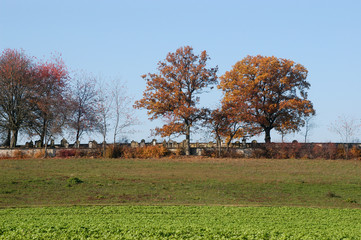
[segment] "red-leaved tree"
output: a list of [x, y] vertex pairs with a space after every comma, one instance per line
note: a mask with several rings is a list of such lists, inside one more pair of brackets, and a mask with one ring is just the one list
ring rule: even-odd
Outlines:
[[36, 68], [36, 86], [33, 93], [32, 102], [33, 107], [32, 116], [30, 120], [29, 128], [34, 133], [39, 136], [42, 144], [46, 148], [51, 138], [59, 134], [61, 134], [66, 123], [71, 109], [69, 106], [70, 103], [68, 95], [68, 72], [64, 63], [60, 57], [56, 57], [50, 61], [38, 64]]

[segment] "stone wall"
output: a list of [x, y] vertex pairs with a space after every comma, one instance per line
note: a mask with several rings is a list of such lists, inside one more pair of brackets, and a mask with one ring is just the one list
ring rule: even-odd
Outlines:
[[[87, 144], [81, 144], [77, 142], [73, 144], [69, 144], [66, 139], [62, 139], [59, 145], [55, 145], [53, 140], [47, 150], [49, 157], [61, 156], [62, 151], [67, 151], [73, 149], [81, 149], [82, 152], [88, 154], [94, 152], [100, 151], [104, 143], [99, 144], [95, 141], [91, 141]], [[4, 148], [0, 148], [0, 158], [31, 157], [41, 156], [44, 155], [44, 150], [38, 142], [33, 143], [28, 141], [24, 146], [19, 146], [14, 149]], [[133, 141], [129, 143], [120, 144], [134, 148], [148, 146], [164, 146], [171, 152], [178, 153], [185, 150], [186, 145], [186, 141], [178, 142], [170, 140], [168, 141], [157, 142], [154, 138], [151, 142], [146, 142], [144, 139], [139, 142]], [[255, 149], [263, 148], [264, 143], [257, 143], [256, 141], [248, 142], [248, 144], [244, 139], [242, 142], [238, 141], [230, 144], [232, 151], [244, 156], [251, 156]], [[213, 151], [217, 149], [217, 144], [213, 142], [202, 143], [200, 142], [191, 143], [191, 155], [204, 155], [205, 151]], [[330, 143], [300, 143], [302, 147], [315, 146], [322, 146]], [[348, 148], [356, 147], [361, 150], [361, 143], [350, 143]], [[342, 143], [332, 143], [341, 148], [346, 145]], [[222, 149], [226, 149], [226, 144], [222, 141], [221, 146]], [[295, 144], [293, 143], [283, 143], [286, 144]]]

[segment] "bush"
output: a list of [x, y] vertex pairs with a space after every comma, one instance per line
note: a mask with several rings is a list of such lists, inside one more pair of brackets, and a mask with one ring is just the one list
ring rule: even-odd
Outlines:
[[157, 146], [146, 146], [138, 148], [137, 147], [136, 156], [138, 158], [159, 158], [164, 156], [167, 155], [168, 151], [163, 145], [159, 145]]
[[36, 151], [34, 153], [34, 158], [43, 158], [45, 155], [45, 151], [43, 148], [42, 150]]
[[354, 159], [360, 159], [361, 157], [361, 148], [360, 150], [357, 146], [353, 146], [349, 151], [349, 158]]
[[[331, 143], [323, 144], [301, 144], [297, 142], [291, 143], [269, 143], [262, 146], [262, 148], [254, 149], [252, 156], [254, 158], [261, 158], [284, 159], [294, 158], [298, 159], [303, 158], [312, 159], [319, 158], [328, 159], [332, 159], [345, 158], [344, 151], [345, 150], [337, 148], [336, 144]], [[356, 156], [358, 151], [354, 150]]]
[[167, 155], [169, 153], [168, 152], [167, 148], [161, 145], [155, 145], [157, 146], [150, 145], [152, 146], [147, 146], [134, 148], [127, 146], [110, 146], [106, 151], [105, 157], [112, 158], [117, 158], [121, 157], [126, 158], [159, 158]]
[[75, 149], [61, 149], [57, 154], [58, 156], [62, 158], [75, 157], [76, 155], [77, 150]]
[[67, 181], [67, 186], [70, 187], [74, 185], [80, 184], [84, 182], [84, 181], [80, 179], [77, 177], [70, 177], [72, 178], [68, 178]]
[[21, 150], [14, 150], [13, 157], [19, 159], [27, 158], [29, 157], [26, 153]]

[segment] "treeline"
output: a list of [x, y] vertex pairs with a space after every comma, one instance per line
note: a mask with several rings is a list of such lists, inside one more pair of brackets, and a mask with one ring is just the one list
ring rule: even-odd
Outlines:
[[[228, 147], [233, 140], [265, 133], [265, 143], [271, 143], [271, 130], [275, 130], [283, 135], [292, 132], [298, 131], [307, 123], [307, 119], [315, 114], [312, 102], [307, 99], [307, 92], [311, 85], [307, 81], [308, 72], [305, 67], [291, 60], [273, 57], [257, 56], [248, 56], [238, 62], [218, 80], [218, 67], [208, 68], [207, 63], [209, 57], [205, 50], [198, 55], [193, 53], [193, 48], [189, 46], [178, 48], [175, 53], [169, 53], [164, 61], [158, 62], [158, 72], [142, 75], [148, 85], [141, 100], [135, 102], [135, 107], [147, 109], [150, 119], [162, 118], [167, 122], [162, 127], [156, 129], [156, 133], [164, 137], [174, 135], [185, 135], [187, 144], [186, 155], [190, 155], [190, 140], [191, 128], [195, 129], [200, 126], [205, 126], [212, 131], [220, 152], [221, 142], [222, 140]], [[201, 93], [215, 87], [222, 90], [223, 96], [218, 108], [214, 109], [203, 108], [199, 106]]]
[[[315, 114], [312, 103], [306, 96], [310, 85], [307, 81], [308, 72], [305, 67], [288, 59], [260, 56], [248, 56], [235, 64], [231, 69], [221, 76], [217, 77], [218, 67], [208, 68], [207, 64], [209, 57], [205, 50], [198, 55], [193, 53], [193, 48], [186, 45], [167, 55], [165, 60], [158, 63], [158, 72], [142, 75], [147, 85], [142, 98], [134, 103], [134, 107], [147, 109], [151, 120], [161, 118], [166, 122], [162, 127], [155, 129], [156, 134], [165, 137], [184, 135], [187, 143], [185, 150], [186, 155], [190, 155], [190, 132], [201, 126], [210, 129], [220, 149], [223, 140], [228, 147], [233, 140], [265, 133], [265, 143], [271, 142], [271, 130], [275, 130], [282, 134], [298, 131], [305, 125], [307, 118]], [[71, 77], [67, 68], [59, 55], [47, 61], [35, 62], [34, 58], [28, 56], [21, 50], [5, 49], [0, 57], [0, 130], [3, 134], [4, 145], [15, 148], [19, 133], [38, 137], [45, 148], [50, 139], [63, 133], [64, 129], [71, 130], [77, 143], [85, 132], [98, 131], [103, 137], [104, 143], [110, 128], [110, 122], [115, 123], [112, 127], [115, 144], [118, 132], [135, 123], [132, 111], [132, 104], [118, 81], [113, 83], [111, 90], [107, 90], [96, 78], [83, 75]], [[215, 86], [223, 92], [223, 97], [217, 109], [209, 109], [199, 106], [200, 95]]]
[[71, 77], [69, 71], [60, 56], [54, 56], [50, 59], [45, 61], [35, 61], [35, 58], [27, 55], [22, 51], [11, 49], [5, 49], [0, 55], [0, 132], [3, 145], [12, 148], [16, 146], [19, 134], [24, 134], [32, 137], [37, 135], [42, 145], [46, 147], [51, 139], [61, 134], [66, 130], [72, 133], [77, 143], [85, 132], [99, 132], [105, 140], [111, 128], [115, 140], [119, 133], [127, 127], [134, 124], [130, 99], [126, 94], [124, 87], [120, 82], [114, 81], [111, 89], [106, 88], [104, 84], [100, 84], [98, 79], [88, 74], [79, 73]]

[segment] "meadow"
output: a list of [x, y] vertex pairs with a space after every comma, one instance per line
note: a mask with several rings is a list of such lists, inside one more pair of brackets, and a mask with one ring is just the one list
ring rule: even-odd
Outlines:
[[354, 160], [248, 159], [179, 158], [143, 159], [70, 159], [22, 159], [0, 160], [0, 239], [140, 239], [144, 238], [151, 239], [360, 239], [361, 233], [361, 161]]
[[88, 205], [221, 205], [252, 206], [291, 206], [360, 208], [361, 198], [361, 162], [356, 160], [309, 160], [291, 159], [283, 160], [261, 159], [225, 159], [185, 158], [183, 159], [140, 159], [136, 160], [112, 159], [38, 159], [0, 160], [0, 207], [14, 207]]

